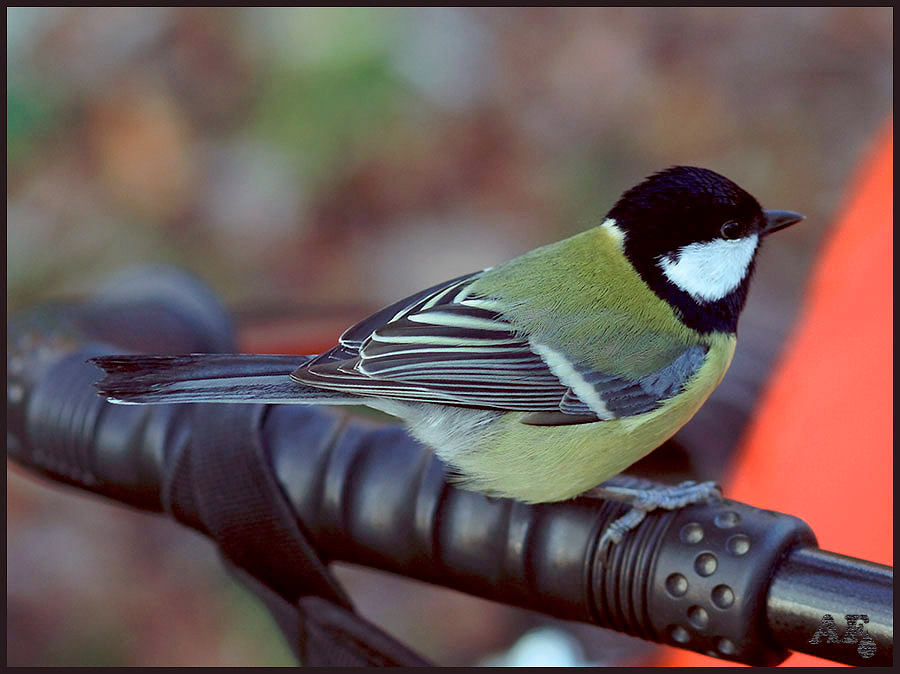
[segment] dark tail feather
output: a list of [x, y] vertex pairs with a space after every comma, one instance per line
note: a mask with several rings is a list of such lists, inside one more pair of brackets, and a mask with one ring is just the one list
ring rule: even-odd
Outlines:
[[111, 402], [128, 404], [207, 402], [250, 403], [359, 404], [359, 398], [350, 395], [315, 388], [291, 381], [290, 374], [307, 360], [309, 356], [285, 355], [192, 354], [175, 356], [113, 356], [93, 358], [89, 361], [105, 372], [104, 378], [95, 385], [101, 395]]

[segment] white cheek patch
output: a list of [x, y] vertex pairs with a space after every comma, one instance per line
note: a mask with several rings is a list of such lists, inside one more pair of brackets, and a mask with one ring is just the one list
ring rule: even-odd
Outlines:
[[717, 239], [712, 241], [691, 244], [680, 249], [677, 256], [667, 256], [661, 257], [658, 264], [668, 280], [698, 301], [710, 302], [720, 300], [736, 289], [745, 277], [757, 248], [759, 239], [757, 233], [747, 237], [733, 240]]

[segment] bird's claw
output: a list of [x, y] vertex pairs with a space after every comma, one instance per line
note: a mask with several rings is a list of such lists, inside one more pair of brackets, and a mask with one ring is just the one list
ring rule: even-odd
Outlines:
[[607, 526], [598, 543], [599, 551], [605, 561], [612, 546], [621, 542], [626, 534], [640, 524], [649, 512], [657, 509], [676, 510], [691, 504], [703, 502], [713, 498], [722, 498], [722, 491], [717, 483], [710, 481], [704, 482], [686, 481], [674, 486], [657, 485], [642, 480], [639, 487], [620, 486], [613, 483], [606, 483], [588, 492], [588, 496], [627, 503], [632, 506], [630, 510]]

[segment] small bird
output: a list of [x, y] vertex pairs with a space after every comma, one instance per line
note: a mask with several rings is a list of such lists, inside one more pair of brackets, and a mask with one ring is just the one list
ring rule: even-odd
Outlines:
[[[655, 174], [623, 194], [599, 226], [493, 267], [438, 284], [386, 307], [346, 331], [333, 349], [311, 357], [250, 355], [116, 356], [92, 359], [107, 375], [97, 386], [101, 394], [116, 403], [243, 402], [366, 405], [403, 419], [411, 435], [434, 450], [451, 468], [463, 487], [530, 503], [566, 500], [596, 488], [665, 442], [694, 415], [726, 374], [735, 349], [737, 327], [762, 239], [805, 218], [797, 212], [763, 210], [755, 198], [727, 178], [704, 168], [677, 166]], [[615, 540], [653, 507], [677, 508], [715, 494], [713, 483], [688, 483], [655, 491], [610, 485], [592, 493], [633, 503], [632, 517], [610, 536]]]

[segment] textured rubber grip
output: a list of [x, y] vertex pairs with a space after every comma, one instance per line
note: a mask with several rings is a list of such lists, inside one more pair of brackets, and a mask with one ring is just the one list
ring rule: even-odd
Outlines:
[[770, 634], [766, 618], [766, 598], [771, 576], [785, 556], [796, 546], [815, 546], [816, 540], [808, 525], [794, 517], [726, 500], [714, 508], [690, 507], [677, 511], [661, 537], [648, 586], [648, 616], [655, 640], [752, 665], [768, 666], [778, 664], [790, 654]]

